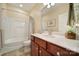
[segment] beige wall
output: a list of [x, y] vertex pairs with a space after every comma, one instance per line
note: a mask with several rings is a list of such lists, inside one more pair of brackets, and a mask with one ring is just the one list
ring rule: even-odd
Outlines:
[[34, 8], [33, 9], [30, 14], [34, 19], [34, 31], [35, 33], [39, 33], [41, 30], [41, 12], [42, 4], [36, 4], [38, 5]]
[[[53, 7], [50, 12], [49, 10], [45, 15], [44, 13], [43, 20], [45, 20], [46, 24], [49, 19], [56, 20], [56, 26], [52, 28], [54, 31], [58, 31], [58, 20], [59, 22], [58, 17], [59, 15], [64, 13], [68, 12], [69, 8], [69, 5], [65, 3], [61, 4], [61, 2], [59, 5], [59, 3], [55, 5], [54, 8]], [[63, 25], [64, 25], [64, 24], [63, 23]]]
[[41, 6], [43, 7], [43, 5], [37, 6], [39, 7], [33, 9], [30, 15], [33, 17], [35, 22], [34, 27], [35, 32], [40, 32], [41, 30], [41, 20], [42, 18], [47, 24], [48, 20], [53, 19], [51, 20], [56, 20], [56, 26], [52, 28], [54, 31], [58, 31], [59, 30], [58, 27], [58, 17], [59, 15], [64, 13], [67, 12], [68, 12], [69, 6], [68, 4], [64, 3], [63, 4], [61, 3], [59, 4], [58, 2], [53, 9], [52, 7], [51, 10], [45, 13], [41, 19], [41, 14], [42, 14], [41, 11]]

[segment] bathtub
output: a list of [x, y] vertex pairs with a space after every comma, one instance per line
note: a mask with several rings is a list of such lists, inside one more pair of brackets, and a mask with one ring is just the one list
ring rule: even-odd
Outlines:
[[[3, 48], [1, 49], [0, 50], [0, 55], [2, 55], [8, 52], [16, 50], [24, 47], [30, 47], [31, 41], [32, 40], [17, 40], [19, 41], [15, 40], [11, 41], [13, 40], [9, 41], [11, 40], [8, 41], [8, 39], [5, 43]], [[28, 48], [26, 48], [26, 49], [27, 49]]]
[[22, 42], [28, 40], [27, 36], [26, 38], [22, 38], [18, 37], [20, 38], [12, 38], [4, 40], [4, 44], [6, 44], [18, 42]]

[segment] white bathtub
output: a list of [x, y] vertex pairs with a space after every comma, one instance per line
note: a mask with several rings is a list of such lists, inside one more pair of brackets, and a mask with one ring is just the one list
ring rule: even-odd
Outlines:
[[10, 38], [12, 39], [8, 39], [4, 40], [4, 44], [6, 44], [18, 42], [23, 42], [28, 40], [28, 38]]
[[1, 55], [8, 52], [13, 51], [17, 49], [19, 49], [26, 46], [26, 47], [30, 46], [31, 42], [31, 40], [27, 40], [23, 41], [19, 40], [17, 43], [17, 40], [13, 40], [13, 42], [11, 39], [11, 43], [9, 40], [9, 42], [7, 41], [5, 45], [4, 43], [4, 47], [0, 50], [0, 55]]

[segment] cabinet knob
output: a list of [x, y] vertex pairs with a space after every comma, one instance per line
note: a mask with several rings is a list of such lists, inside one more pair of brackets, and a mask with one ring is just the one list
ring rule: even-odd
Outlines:
[[60, 56], [60, 54], [61, 53], [57, 52], [57, 56]]
[[70, 55], [75, 54], [74, 52], [70, 52]]
[[41, 49], [39, 52], [41, 53]]
[[35, 48], [38, 49], [38, 47]]

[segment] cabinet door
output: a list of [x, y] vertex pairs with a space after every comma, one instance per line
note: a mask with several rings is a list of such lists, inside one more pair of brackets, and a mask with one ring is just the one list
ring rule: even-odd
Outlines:
[[35, 42], [41, 47], [45, 49], [46, 49], [46, 41], [43, 40], [39, 38], [35, 37]]
[[31, 46], [32, 44], [31, 49], [31, 55], [34, 56], [38, 56], [38, 45], [36, 44], [32, 41]]
[[49, 43], [47, 45], [47, 51], [56, 56], [74, 56], [79, 55], [79, 54], [72, 51], [66, 49], [53, 44]]
[[48, 53], [45, 49], [41, 48], [39, 50], [39, 55], [42, 56], [50, 56], [52, 55]]

